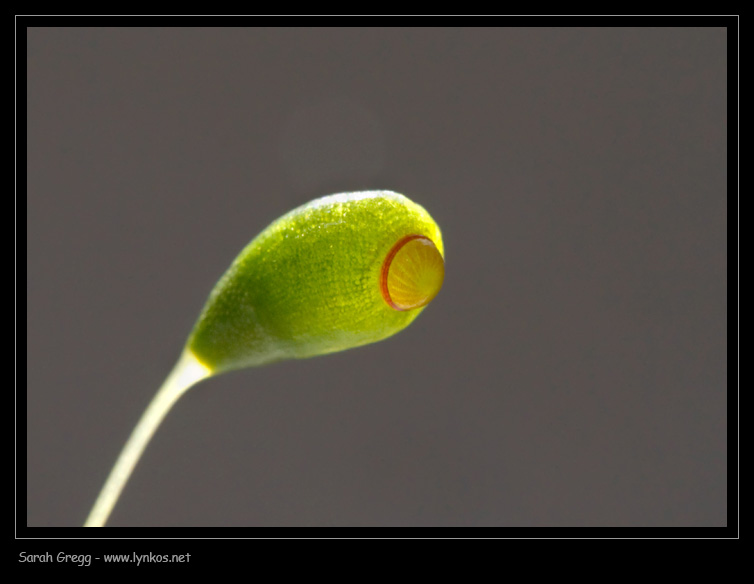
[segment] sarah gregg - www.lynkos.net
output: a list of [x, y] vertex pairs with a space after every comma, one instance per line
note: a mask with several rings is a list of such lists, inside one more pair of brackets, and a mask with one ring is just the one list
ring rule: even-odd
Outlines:
[[97, 557], [90, 554], [72, 554], [61, 552], [55, 555], [49, 552], [41, 554], [30, 554], [26, 552], [20, 552], [18, 562], [23, 563], [64, 563], [73, 564], [84, 567], [91, 565], [93, 561], [102, 561], [106, 563], [130, 563], [138, 565], [149, 563], [186, 563], [190, 561], [190, 553], [180, 554], [156, 554], [152, 553], [142, 554], [133, 553], [127, 554], [103, 554]]

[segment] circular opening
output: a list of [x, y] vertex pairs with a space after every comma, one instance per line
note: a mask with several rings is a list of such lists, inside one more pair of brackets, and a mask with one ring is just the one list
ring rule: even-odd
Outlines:
[[381, 275], [381, 292], [387, 304], [396, 310], [403, 311], [425, 306], [437, 295], [442, 285], [444, 277], [444, 260], [434, 243], [427, 236], [417, 235], [409, 235], [399, 240], [391, 249], [383, 264]]

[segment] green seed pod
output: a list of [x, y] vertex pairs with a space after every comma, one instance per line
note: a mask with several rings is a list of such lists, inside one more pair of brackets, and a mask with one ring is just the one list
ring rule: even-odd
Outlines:
[[327, 196], [303, 205], [273, 222], [243, 250], [214, 288], [188, 340], [187, 347], [199, 361], [213, 373], [262, 364], [288, 358], [303, 358], [342, 350], [381, 340], [398, 332], [410, 324], [441, 288], [444, 272], [443, 247], [440, 229], [425, 210], [402, 195], [387, 191], [368, 191]]
[[197, 382], [225, 371], [291, 358], [302, 358], [334, 352], [381, 340], [407, 327], [439, 291], [444, 277], [443, 245], [439, 228], [425, 210], [402, 195], [387, 191], [369, 191], [326, 196], [297, 208], [271, 224], [243, 250], [214, 288], [175, 366], [146, 409], [119, 456], [84, 525], [103, 526], [151, 437], [176, 400]]

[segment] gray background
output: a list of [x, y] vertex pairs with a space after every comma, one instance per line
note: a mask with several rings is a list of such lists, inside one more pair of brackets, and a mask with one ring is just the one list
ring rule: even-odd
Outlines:
[[129, 432], [176, 359], [211, 287], [245, 244], [274, 218], [313, 197], [376, 187], [400, 191], [426, 207], [443, 228], [447, 260], [444, 290], [411, 327], [387, 341], [330, 356], [241, 371], [206, 381], [181, 399], [160, 428], [111, 517], [110, 525], [195, 525], [720, 526], [726, 524], [726, 30], [717, 29], [30, 29], [28, 33], [28, 380], [27, 521], [30, 526], [81, 525]]

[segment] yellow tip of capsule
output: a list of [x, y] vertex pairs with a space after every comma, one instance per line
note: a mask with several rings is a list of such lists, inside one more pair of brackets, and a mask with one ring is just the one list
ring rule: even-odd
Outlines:
[[381, 278], [381, 291], [384, 299], [393, 309], [403, 311], [426, 306], [438, 294], [444, 279], [444, 260], [434, 243], [429, 238], [419, 235], [409, 235], [399, 240], [388, 253], [382, 267]]

